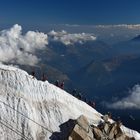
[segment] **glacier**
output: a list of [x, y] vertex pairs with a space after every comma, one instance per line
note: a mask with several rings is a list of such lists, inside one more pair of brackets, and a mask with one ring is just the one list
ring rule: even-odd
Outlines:
[[[43, 82], [38, 80], [24, 71], [18, 68], [11, 66], [0, 64], [0, 140], [47, 140], [51, 139], [51, 136], [56, 132], [61, 132], [60, 126], [66, 122], [71, 119], [76, 119], [82, 115], [86, 116], [88, 119], [90, 124], [98, 125], [101, 120], [101, 114], [84, 102], [72, 96], [72, 95], [50, 83], [47, 81]], [[137, 140], [140, 140], [140, 135], [138, 132], [122, 126], [121, 128], [126, 135], [133, 137]]]

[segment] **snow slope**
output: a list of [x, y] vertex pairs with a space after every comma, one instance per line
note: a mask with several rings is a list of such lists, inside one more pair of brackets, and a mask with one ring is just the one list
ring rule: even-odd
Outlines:
[[[30, 140], [46, 140], [51, 139], [52, 134], [55, 132], [60, 132], [60, 125], [66, 122], [70, 119], [76, 119], [82, 114], [86, 116], [91, 123], [96, 125], [100, 122], [101, 118], [101, 114], [89, 106], [85, 103], [77, 99], [71, 95], [57, 87], [51, 84], [47, 81], [45, 82], [39, 81], [26, 73], [26, 72], [17, 68], [11, 66], [7, 66], [0, 64], [0, 140], [20, 140], [18, 139], [25, 140], [23, 139]], [[123, 126], [122, 130], [128, 134], [126, 135], [133, 136], [137, 139], [135, 140], [140, 140], [140, 134], [137, 132], [124, 127]]]

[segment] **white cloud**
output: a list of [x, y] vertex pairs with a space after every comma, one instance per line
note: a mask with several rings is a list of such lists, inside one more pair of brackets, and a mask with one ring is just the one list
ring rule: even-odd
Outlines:
[[34, 54], [35, 51], [39, 49], [43, 49], [48, 43], [48, 37], [46, 34], [38, 32], [30, 31], [28, 31], [24, 36], [22, 33], [22, 27], [17, 24], [10, 29], [1, 31], [0, 34], [0, 61], [3, 62], [11, 62], [19, 64], [35, 65], [39, 60]]
[[104, 25], [84, 25], [70, 24], [63, 24], [65, 25], [61, 24], [64, 26], [69, 27], [78, 27], [85, 28], [83, 27], [90, 28], [100, 28], [104, 29], [115, 28], [120, 28], [133, 29], [140, 29], [140, 24], [115, 24], [117, 25], [114, 24], [110, 25], [112, 24]]
[[124, 98], [121, 100], [111, 104], [107, 104], [105, 105], [109, 108], [120, 109], [140, 109], [140, 85], [135, 85], [130, 92], [130, 95], [128, 97]]
[[102, 28], [106, 28], [104, 29], [113, 28], [121, 28], [134, 29], [140, 29], [140, 24], [120, 24], [116, 25], [99, 25], [93, 26], [91, 27]]
[[96, 40], [96, 38], [93, 34], [87, 33], [75, 33], [71, 34], [66, 32], [67, 31], [62, 30], [61, 32], [55, 32], [53, 29], [52, 31], [48, 33], [48, 34], [52, 41], [60, 41], [62, 43], [66, 45], [71, 45], [75, 43], [84, 43], [86, 41], [92, 41]]

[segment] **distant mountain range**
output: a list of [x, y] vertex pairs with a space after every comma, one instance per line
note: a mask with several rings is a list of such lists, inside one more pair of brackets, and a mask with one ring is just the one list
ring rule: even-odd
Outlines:
[[136, 37], [131, 40], [133, 41], [140, 41], [140, 35], [136, 36]]
[[[37, 56], [41, 58], [40, 64], [35, 69], [38, 75], [38, 79], [40, 79], [42, 72], [46, 73], [47, 77], [49, 81], [54, 82], [58, 79], [61, 81], [64, 80], [65, 82], [65, 88], [68, 90], [73, 90], [75, 87], [85, 93], [87, 97], [91, 97], [91, 95], [94, 99], [97, 95], [101, 95], [103, 100], [110, 96], [110, 101], [113, 96], [124, 96], [127, 94], [120, 94], [129, 87], [133, 86], [133, 84], [138, 83], [140, 78], [139, 76], [140, 50], [140, 42], [133, 41], [138, 39], [140, 36], [138, 36], [128, 41], [118, 43], [111, 46], [107, 44], [102, 41], [89, 41], [82, 43], [84, 44], [78, 43], [74, 43], [76, 44], [66, 46], [60, 42], [50, 42], [46, 49], [43, 53], [41, 52], [36, 52]], [[26, 69], [29, 73], [31, 70], [30, 68]]]
[[[94, 41], [89, 41], [82, 43], [76, 43], [72, 45], [67, 46], [59, 42], [50, 42], [44, 51], [37, 51], [36, 54], [40, 59], [40, 63], [34, 67], [22, 65], [18, 66], [25, 70], [29, 73], [34, 70], [36, 74], [37, 79], [41, 79], [43, 72], [47, 76], [47, 80], [53, 83], [57, 80], [65, 82], [64, 89], [70, 93], [75, 89], [83, 95], [87, 100], [93, 100], [97, 103], [96, 108], [101, 110], [102, 104], [99, 103], [106, 101], [109, 102], [117, 98], [118, 99], [128, 96], [129, 92], [128, 92], [135, 84], [140, 83], [140, 41], [135, 41], [135, 38], [127, 41], [117, 43], [112, 45], [108, 45], [107, 43], [98, 40]], [[136, 126], [137, 122], [135, 122], [132, 128], [136, 128], [139, 132], [139, 126]], [[137, 118], [139, 118], [140, 114], [137, 114]], [[101, 111], [105, 112], [105, 109]], [[126, 116], [122, 116], [125, 118]]]

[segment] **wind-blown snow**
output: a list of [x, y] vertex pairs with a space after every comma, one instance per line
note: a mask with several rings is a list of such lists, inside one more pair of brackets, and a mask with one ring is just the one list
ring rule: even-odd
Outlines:
[[[50, 136], [55, 132], [60, 131], [60, 125], [66, 122], [70, 119], [77, 119], [81, 115], [85, 115], [88, 119], [90, 123], [97, 125], [101, 119], [101, 114], [94, 109], [89, 106], [85, 103], [77, 99], [71, 95], [57, 87], [51, 84], [47, 81], [45, 82], [39, 81], [35, 78], [23, 71], [17, 68], [0, 64], [0, 122], [0, 139], [3, 140], [8, 139], [13, 140], [17, 140], [22, 138], [19, 134], [24, 135], [24, 139], [37, 140], [46, 140], [50, 139]], [[127, 133], [132, 136], [133, 136], [138, 140], [140, 139], [140, 135], [135, 131], [131, 131], [130, 129], [124, 128], [124, 131], [128, 131]], [[11, 128], [19, 133], [18, 134], [8, 129]]]

